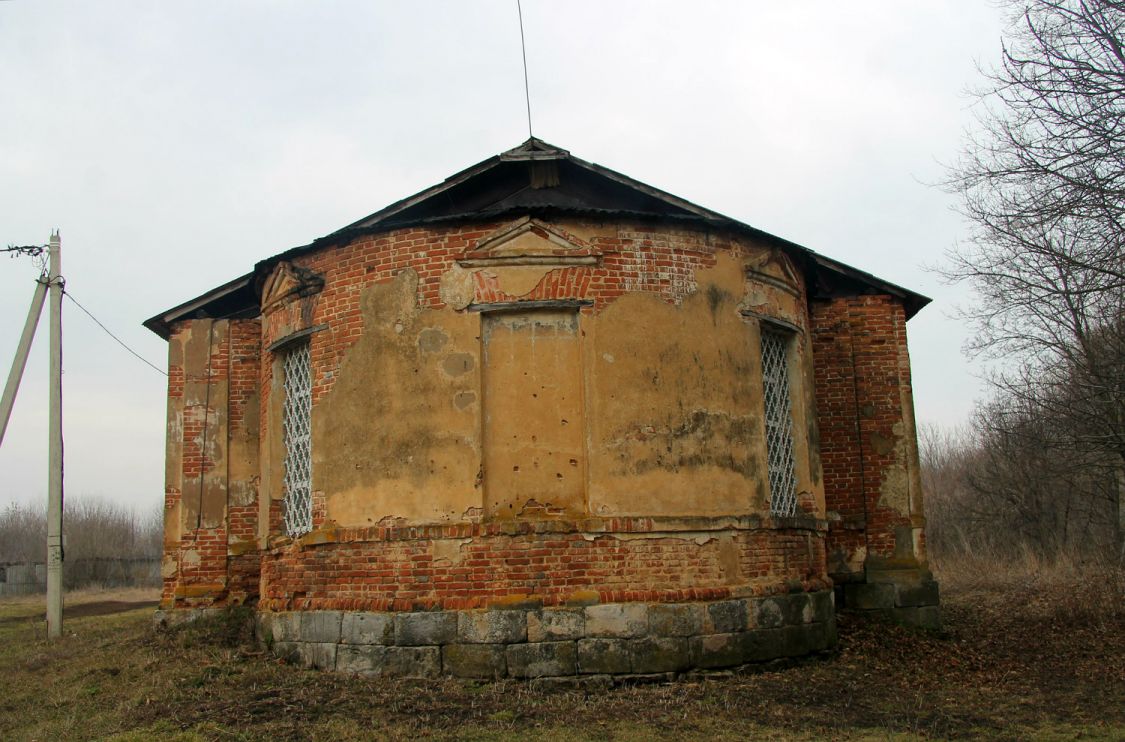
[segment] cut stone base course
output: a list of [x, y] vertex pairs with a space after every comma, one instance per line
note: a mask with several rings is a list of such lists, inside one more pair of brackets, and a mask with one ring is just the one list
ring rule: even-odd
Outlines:
[[[584, 607], [386, 613], [326, 611], [259, 613], [259, 636], [278, 655], [303, 666], [356, 674], [432, 678], [443, 675], [479, 679], [516, 678], [534, 680], [571, 677], [648, 678], [668, 676], [695, 669], [712, 670], [805, 655], [829, 648], [837, 643], [832, 591], [699, 603], [667, 604], [626, 603], [589, 605]], [[927, 611], [925, 606], [898, 608], [902, 611]]]

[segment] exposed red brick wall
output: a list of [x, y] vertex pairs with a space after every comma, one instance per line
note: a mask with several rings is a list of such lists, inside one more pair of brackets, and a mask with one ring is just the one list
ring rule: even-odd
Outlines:
[[900, 541], [912, 524], [910, 513], [883, 506], [880, 501], [884, 478], [890, 466], [902, 466], [902, 453], [888, 448], [887, 442], [896, 441], [909, 417], [908, 435], [913, 429], [912, 411], [902, 401], [910, 396], [911, 379], [907, 347], [904, 307], [891, 296], [860, 296], [813, 302], [811, 316], [817, 410], [826, 503], [829, 518], [828, 551], [830, 570], [839, 578], [844, 576], [843, 563], [859, 554], [860, 570], [864, 546], [868, 557], [891, 559], [908, 547]]
[[[299, 329], [325, 324], [332, 328], [332, 333], [318, 333], [311, 342], [314, 405], [331, 390], [337, 369], [347, 351], [358, 341], [362, 328], [359, 302], [362, 291], [372, 284], [389, 281], [405, 269], [412, 269], [419, 275], [418, 297], [421, 307], [436, 309], [446, 307], [440, 296], [441, 276], [483, 239], [510, 222], [501, 219], [491, 224], [404, 229], [357, 239], [349, 244], [327, 248], [295, 259], [294, 263], [324, 276], [325, 287], [317, 296], [295, 301], [266, 315], [263, 322], [263, 348]], [[478, 274], [476, 303], [557, 299], [572, 299], [592, 302], [585, 311], [597, 311], [629, 291], [660, 294], [665, 300], [676, 304], [695, 289], [695, 271], [716, 265], [716, 251], [732, 248], [731, 239], [693, 230], [674, 230], [665, 226], [621, 225], [609, 236], [594, 236], [588, 244], [601, 255], [600, 264], [554, 269], [532, 293], [518, 298], [504, 294], [494, 280]], [[262, 383], [264, 389], [270, 370], [264, 365]]]
[[[228, 433], [232, 441], [237, 437], [245, 442], [248, 451], [256, 461], [259, 447], [260, 418], [254, 405], [258, 401], [261, 372], [261, 322], [257, 320], [231, 320], [229, 336], [230, 349]], [[260, 478], [255, 466], [247, 481], [234, 481], [234, 472], [228, 485], [230, 489], [244, 493], [237, 499], [232, 495], [228, 503], [227, 514], [228, 559], [227, 564], [227, 600], [240, 603], [257, 600], [260, 580], [260, 558], [257, 553], [258, 509], [258, 485]]]
[[[549, 523], [475, 523], [407, 529], [381, 528], [334, 532], [326, 543], [282, 545], [262, 555], [230, 551], [230, 545], [248, 540], [257, 532], [258, 506], [229, 507], [227, 526], [213, 533], [185, 532], [181, 550], [203, 547], [207, 563], [185, 568], [166, 585], [166, 597], [180, 595], [177, 605], [214, 604], [230, 600], [253, 600], [260, 580], [262, 605], [271, 609], [316, 608], [399, 610], [427, 607], [465, 608], [525, 599], [556, 605], [591, 589], [602, 602], [712, 600], [737, 595], [826, 587], [824, 532], [786, 527], [716, 532], [718, 538], [696, 543], [697, 534], [654, 533], [652, 538], [621, 538], [619, 532], [647, 531], [635, 522], [590, 534], [555, 519]], [[324, 290], [275, 308], [258, 322], [231, 321], [230, 342], [211, 360], [230, 378], [229, 429], [245, 424], [251, 396], [258, 393], [260, 430], [265, 435], [274, 369], [268, 345], [294, 331], [327, 324], [331, 330], [311, 335], [314, 406], [330, 391], [343, 358], [362, 333], [361, 291], [411, 268], [419, 277], [417, 296], [422, 307], [441, 309], [440, 277], [483, 238], [508, 222], [399, 230], [298, 257], [294, 262], [325, 277]], [[716, 252], [732, 248], [731, 241], [705, 232], [673, 230], [665, 226], [626, 225], [597, 231], [589, 246], [601, 256], [599, 264], [555, 269], [532, 294], [518, 299], [579, 299], [590, 303], [583, 311], [596, 312], [627, 292], [650, 292], [674, 304], [695, 290], [695, 271], [716, 265]], [[476, 284], [476, 302], [515, 301], [484, 276]], [[461, 559], [441, 559], [450, 538], [471, 539], [460, 546]], [[281, 531], [279, 501], [270, 501], [269, 533]], [[191, 588], [220, 584], [220, 590], [193, 598]], [[323, 526], [323, 503], [316, 502], [314, 523]], [[207, 467], [195, 451], [194, 466]]]
[[[198, 512], [202, 505], [201, 477], [214, 473], [217, 465], [225, 466], [225, 460], [215, 461], [204, 446], [204, 430], [209, 421], [214, 421], [219, 399], [204, 403], [209, 400], [186, 400], [183, 407], [181, 480], [184, 486], [179, 500], [184, 507], [181, 515], [182, 536], [173, 556], [178, 563], [178, 571], [165, 579], [164, 593], [167, 599], [181, 605], [211, 604], [215, 595], [221, 594], [226, 585], [227, 536], [225, 527], [216, 528], [203, 526]], [[215, 384], [229, 379], [229, 339], [219, 321], [203, 320], [195, 330], [209, 335], [209, 353], [196, 364], [187, 362], [175, 372], [182, 377], [185, 383]], [[177, 334], [188, 332], [190, 328], [185, 323], [175, 329]]]
[[[257, 528], [256, 475], [248, 482], [230, 482], [229, 460], [232, 435], [246, 437], [253, 452], [257, 450], [257, 421], [248, 421], [247, 412], [259, 389], [261, 345], [260, 321], [252, 320], [197, 320], [197, 331], [212, 331], [210, 353], [197, 364], [169, 364], [169, 398], [183, 400], [185, 382], [199, 382], [215, 386], [227, 381], [227, 396], [185, 404], [183, 411], [181, 471], [184, 493], [167, 486], [165, 504], [168, 514], [190, 497], [192, 509], [200, 508], [200, 477], [205, 474], [219, 477], [226, 482], [228, 495], [232, 486], [242, 486], [249, 500], [236, 505], [227, 502], [221, 526], [202, 525], [199, 518], [190, 514], [180, 520], [181, 536], [178, 544], [166, 545], [166, 556], [178, 564], [175, 573], [165, 577], [162, 595], [163, 605], [216, 605], [232, 599], [241, 602], [257, 598], [260, 558], [240, 556], [245, 547], [237, 549], [232, 560], [231, 546], [254, 541]], [[205, 424], [213, 425], [220, 420], [218, 435], [222, 436], [225, 446], [203, 445]], [[173, 328], [173, 342], [184, 338], [191, 327], [190, 321]], [[213, 455], [217, 449], [224, 455]]]
[[[309, 545], [290, 544], [263, 555], [261, 606], [270, 610], [317, 609], [378, 610], [460, 609], [527, 601], [556, 606], [572, 600], [678, 602], [786, 592], [799, 585], [806, 590], [827, 588], [822, 534], [810, 529], [772, 529], [717, 531], [714, 538], [697, 543], [698, 533], [654, 532], [645, 518], [609, 522], [610, 532], [583, 533], [575, 523], [551, 522], [549, 531], [534, 523], [492, 523], [423, 527], [348, 529], [336, 532], [334, 541]], [[730, 540], [738, 571], [733, 574], [721, 538]], [[460, 539], [435, 551], [435, 541]], [[652, 532], [652, 538], [635, 538], [640, 532]], [[452, 552], [460, 558], [445, 558]]]

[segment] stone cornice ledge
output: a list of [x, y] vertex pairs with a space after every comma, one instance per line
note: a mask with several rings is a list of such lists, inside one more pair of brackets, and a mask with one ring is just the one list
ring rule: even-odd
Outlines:
[[393, 541], [473, 538], [541, 534], [567, 534], [572, 533], [602, 535], [627, 534], [681, 534], [732, 531], [808, 531], [823, 534], [828, 531], [828, 521], [811, 515], [780, 516], [756, 515], [736, 516], [666, 516], [563, 519], [528, 519], [413, 525], [385, 521], [378, 525], [363, 527], [341, 527], [331, 523], [295, 539], [282, 536], [271, 536], [269, 546], [271, 550], [285, 549], [295, 544], [300, 547], [310, 547], [322, 544], [370, 541]]

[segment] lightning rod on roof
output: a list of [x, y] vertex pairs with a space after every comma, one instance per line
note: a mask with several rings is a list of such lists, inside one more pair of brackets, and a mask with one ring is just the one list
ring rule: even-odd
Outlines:
[[522, 15], [522, 10], [520, 0], [516, 0], [519, 18], [523, 67], [525, 86], [525, 97], [527, 109], [527, 114], [529, 138], [533, 138], [529, 88], [526, 55], [526, 45], [524, 37], [524, 33]]

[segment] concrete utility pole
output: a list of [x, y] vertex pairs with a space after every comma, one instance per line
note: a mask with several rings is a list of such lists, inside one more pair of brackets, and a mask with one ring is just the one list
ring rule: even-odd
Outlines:
[[47, 633], [49, 639], [62, 637], [62, 584], [64, 556], [62, 538], [63, 508], [63, 450], [62, 427], [62, 378], [61, 311], [62, 303], [61, 264], [61, 239], [57, 232], [51, 235], [49, 246], [49, 262], [48, 281], [50, 289], [50, 400], [48, 498], [47, 521]]
[[42, 276], [37, 283], [29, 311], [7, 382], [0, 400], [0, 442], [1, 444], [10, 418], [18, 388], [21, 381], [47, 292], [47, 282]]

